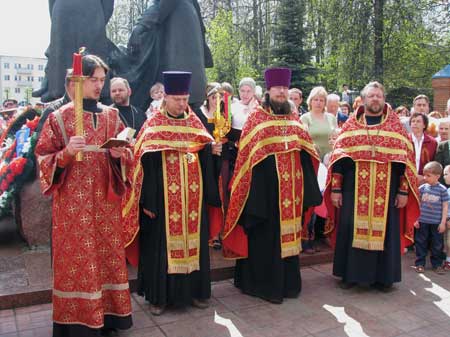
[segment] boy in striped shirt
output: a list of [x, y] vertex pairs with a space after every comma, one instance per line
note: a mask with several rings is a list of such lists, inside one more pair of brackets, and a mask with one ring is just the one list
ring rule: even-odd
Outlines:
[[446, 273], [442, 266], [443, 262], [443, 233], [445, 232], [448, 207], [449, 196], [445, 187], [438, 182], [443, 170], [442, 165], [435, 161], [426, 164], [424, 168], [423, 173], [425, 183], [419, 187], [420, 201], [420, 208], [421, 214], [419, 219], [415, 224], [416, 229], [415, 235], [416, 260], [415, 264], [417, 273], [423, 273], [429, 246], [431, 248], [431, 254], [430, 258], [433, 270], [440, 275]]

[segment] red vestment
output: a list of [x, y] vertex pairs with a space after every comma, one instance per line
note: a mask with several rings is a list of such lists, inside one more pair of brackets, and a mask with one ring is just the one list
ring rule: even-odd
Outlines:
[[[108, 152], [101, 150], [97, 147], [121, 131], [124, 127], [118, 116], [117, 110], [102, 106], [103, 111], [96, 113], [96, 126], [92, 112], [84, 112], [83, 117], [85, 140], [89, 146], [82, 161], [78, 162], [67, 153], [66, 145], [69, 138], [75, 135], [75, 116], [73, 103], [69, 103], [50, 115], [44, 126], [35, 151], [40, 167], [41, 188], [44, 194], [53, 196], [53, 224], [52, 237], [53, 259], [53, 321], [62, 324], [79, 324], [92, 328], [100, 328], [104, 326], [104, 315], [123, 317], [131, 315], [131, 305], [125, 256], [123, 232], [121, 218], [121, 194], [123, 190], [123, 182], [118, 160], [113, 159]], [[122, 160], [122, 168], [127, 160]]]
[[223, 242], [223, 253], [226, 258], [240, 259], [248, 257], [248, 238], [242, 227], [238, 225], [239, 219], [243, 211], [250, 192], [253, 168], [259, 163], [273, 154], [276, 159], [276, 167], [279, 180], [278, 187], [279, 191], [278, 196], [280, 232], [281, 252], [282, 258], [299, 254], [301, 244], [303, 203], [305, 196], [303, 189], [303, 169], [299, 157], [296, 153], [300, 151], [306, 151], [311, 157], [314, 168], [317, 172], [319, 159], [310, 136], [295, 114], [284, 115], [278, 115], [267, 112], [261, 107], [257, 107], [249, 116], [243, 128], [239, 143], [239, 152], [231, 184], [231, 195], [225, 223]]
[[166, 233], [168, 265], [167, 274], [188, 274], [199, 269], [201, 212], [203, 201], [203, 178], [198, 153], [207, 144], [213, 141], [213, 139], [195, 114], [189, 109], [187, 116], [181, 119], [176, 119], [168, 117], [166, 112], [157, 111], [144, 124], [138, 136], [135, 146], [134, 164], [131, 173], [132, 188], [128, 190], [123, 205], [123, 212], [128, 259], [135, 265], [138, 261], [137, 241], [135, 240], [139, 230], [139, 212], [144, 173], [141, 161], [145, 153], [161, 152], [162, 156], [163, 176], [164, 196], [165, 204], [164, 214]]
[[413, 146], [397, 115], [386, 105], [384, 110], [385, 118], [380, 124], [366, 126], [358, 119], [364, 111], [363, 105], [345, 123], [335, 143], [328, 170], [327, 182], [324, 196], [328, 211], [329, 218], [326, 225], [325, 231], [332, 234], [334, 244], [336, 237], [340, 209], [336, 209], [331, 203], [331, 191], [337, 186], [338, 190], [342, 184], [340, 176], [333, 174], [333, 165], [343, 158], [351, 158], [355, 163], [356, 169], [355, 190], [354, 225], [354, 229], [352, 247], [361, 249], [382, 251], [384, 247], [386, 228], [388, 216], [389, 199], [392, 163], [398, 163], [406, 165], [402, 184], [399, 189], [404, 190], [408, 196], [407, 206], [399, 210], [400, 214], [399, 224], [401, 240], [401, 251], [413, 242], [414, 232], [413, 225], [420, 215], [419, 202]]

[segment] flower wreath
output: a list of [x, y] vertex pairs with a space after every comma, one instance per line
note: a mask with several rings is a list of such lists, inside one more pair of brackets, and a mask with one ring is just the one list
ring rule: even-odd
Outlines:
[[[24, 183], [33, 179], [35, 175], [35, 160], [34, 150], [37, 140], [38, 133], [34, 132], [40, 119], [39, 112], [30, 107], [11, 120], [7, 128], [3, 133], [0, 139], [1, 148], [0, 149], [0, 219], [7, 215], [11, 214], [11, 204], [20, 191]], [[16, 136], [20, 130], [27, 136], [25, 141], [18, 142]]]

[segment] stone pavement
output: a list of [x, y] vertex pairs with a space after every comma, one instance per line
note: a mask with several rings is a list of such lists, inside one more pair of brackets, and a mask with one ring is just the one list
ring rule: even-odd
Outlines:
[[[417, 274], [411, 267], [414, 257], [411, 252], [403, 258], [403, 282], [395, 286], [395, 290], [389, 293], [385, 293], [369, 288], [355, 288], [348, 290], [341, 290], [337, 285], [336, 279], [331, 276], [331, 263], [302, 268], [303, 290], [298, 299], [289, 299], [280, 305], [271, 304], [262, 300], [241, 294], [232, 284], [232, 279], [213, 283], [211, 304], [210, 308], [203, 310], [190, 307], [185, 309], [169, 310], [159, 317], [154, 317], [149, 313], [147, 305], [139, 295], [133, 294], [133, 314], [134, 326], [131, 330], [113, 335], [121, 337], [165, 336], [200, 337], [206, 336], [217, 337], [262, 337], [267, 336], [294, 337], [345, 337], [417, 337], [421, 336], [450, 337], [450, 274], [438, 276], [428, 269], [424, 275]], [[0, 337], [44, 337], [51, 336], [51, 304], [0, 311]]]
[[[24, 241], [18, 235], [14, 225], [0, 220], [0, 310], [46, 303], [51, 301], [52, 276], [50, 252], [50, 247], [47, 245], [28, 247]], [[210, 248], [211, 269], [211, 276], [212, 280], [217, 281], [231, 278], [233, 275], [234, 261], [224, 259], [221, 251], [216, 251]], [[300, 254], [301, 264], [304, 266], [332, 261], [332, 252], [330, 248], [319, 243], [316, 246], [321, 248], [321, 251], [313, 255], [305, 254]], [[131, 289], [136, 288], [136, 269], [129, 266], [129, 276]], [[4, 224], [10, 226], [9, 230], [1, 230]]]

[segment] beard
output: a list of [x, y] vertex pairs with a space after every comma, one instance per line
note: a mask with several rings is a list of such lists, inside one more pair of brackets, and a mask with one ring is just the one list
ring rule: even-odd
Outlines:
[[128, 106], [128, 99], [129, 98], [120, 96], [118, 97], [113, 97], [112, 100], [114, 103], [115, 104], [119, 106]]
[[366, 110], [372, 114], [377, 115], [381, 113], [383, 111], [384, 107], [384, 103], [380, 103], [379, 105], [377, 104], [366, 105]]
[[290, 105], [289, 101], [280, 102], [276, 102], [272, 100], [270, 100], [270, 105], [274, 113], [280, 115], [287, 115], [291, 113], [292, 111], [291, 105]]

